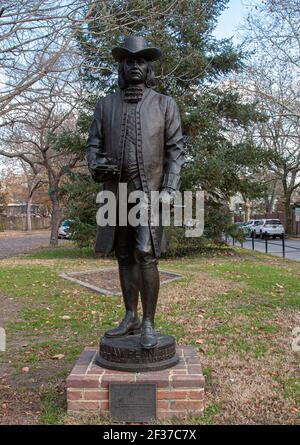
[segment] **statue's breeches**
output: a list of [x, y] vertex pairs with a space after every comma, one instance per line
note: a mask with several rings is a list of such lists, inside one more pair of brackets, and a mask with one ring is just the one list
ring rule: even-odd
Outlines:
[[135, 227], [129, 225], [123, 226], [116, 227], [115, 248], [115, 253], [120, 265], [127, 264], [139, 263], [142, 268], [153, 264], [157, 264], [157, 260], [154, 254], [152, 245], [151, 234], [149, 227], [140, 225]]

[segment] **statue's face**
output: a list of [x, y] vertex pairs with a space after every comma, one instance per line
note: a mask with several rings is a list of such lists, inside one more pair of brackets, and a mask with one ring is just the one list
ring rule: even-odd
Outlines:
[[127, 84], [138, 84], [145, 83], [146, 79], [147, 71], [147, 63], [145, 59], [141, 58], [126, 58], [124, 61], [124, 71], [125, 79]]

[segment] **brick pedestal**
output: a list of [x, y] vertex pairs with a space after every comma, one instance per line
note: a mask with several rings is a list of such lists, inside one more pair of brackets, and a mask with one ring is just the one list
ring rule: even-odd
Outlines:
[[177, 353], [180, 358], [179, 363], [174, 367], [161, 371], [138, 373], [115, 371], [102, 368], [94, 363], [97, 351], [93, 348], [86, 348], [80, 356], [67, 380], [67, 391], [68, 413], [73, 414], [98, 414], [109, 415], [109, 383], [155, 383], [157, 387], [157, 420], [166, 420], [175, 417], [184, 417], [190, 414], [194, 416], [202, 415], [204, 407], [204, 386], [205, 382], [196, 348], [188, 346], [177, 347]]

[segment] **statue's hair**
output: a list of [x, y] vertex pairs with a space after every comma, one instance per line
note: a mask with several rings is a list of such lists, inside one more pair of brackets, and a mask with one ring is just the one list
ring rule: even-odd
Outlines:
[[[151, 63], [150, 62], [146, 60], [147, 68], [146, 78], [145, 83], [147, 87], [151, 87], [155, 84], [155, 80], [154, 71]], [[120, 89], [124, 89], [128, 86], [127, 85], [125, 78], [124, 67], [124, 60], [123, 60], [119, 62], [118, 73], [118, 84], [120, 88]]]

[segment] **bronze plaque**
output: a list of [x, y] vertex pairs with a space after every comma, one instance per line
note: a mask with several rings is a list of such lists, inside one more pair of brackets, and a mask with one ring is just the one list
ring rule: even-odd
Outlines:
[[132, 383], [124, 384], [112, 383], [109, 385], [110, 407], [110, 413], [112, 420], [116, 421], [135, 422], [147, 422], [156, 419], [156, 384]]

